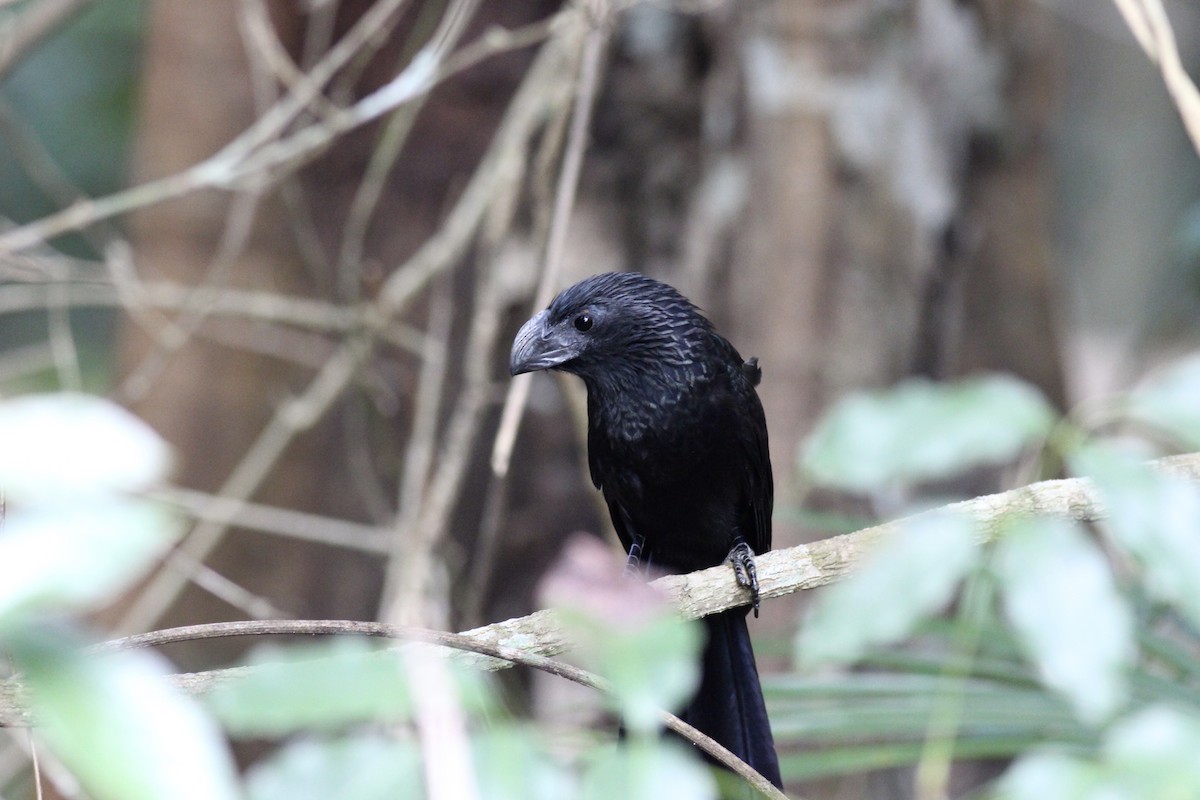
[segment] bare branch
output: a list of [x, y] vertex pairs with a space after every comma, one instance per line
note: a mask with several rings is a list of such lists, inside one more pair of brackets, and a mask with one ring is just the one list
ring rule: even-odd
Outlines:
[[243, 501], [183, 488], [171, 488], [157, 491], [154, 497], [179, 508], [196, 519], [217, 521], [227, 519], [238, 528], [372, 553], [387, 553], [389, 548], [390, 531], [385, 528], [288, 509]]
[[549, 112], [567, 101], [571, 84], [567, 78], [573, 55], [577, 50], [584, 31], [577, 14], [558, 17], [557, 35], [542, 48], [510, 103], [490, 148], [440, 229], [400, 268], [391, 275], [379, 293], [377, 303], [383, 315], [389, 317], [399, 314], [446, 265], [456, 262], [465, 252], [492, 200], [504, 187], [516, 184], [524, 174], [525, 146], [532, 134]]
[[[435, 276], [454, 265], [468, 247], [493, 199], [506, 193], [505, 187], [515, 185], [521, 179], [525, 147], [548, 109], [566, 100], [560, 63], [576, 46], [578, 27], [564, 26], [558, 36], [545, 45], [526, 75], [494, 137], [490, 149], [442, 227], [408, 262], [396, 270], [381, 290], [375, 304], [380, 322], [400, 313]], [[222, 486], [219, 495], [238, 501], [247, 500], [256, 492], [295, 436], [316, 422], [347, 387], [372, 349], [373, 339], [367, 335], [350, 337], [329, 359], [302, 395], [281, 406]], [[199, 523], [170, 557], [167, 568], [154, 577], [131, 606], [117, 629], [125, 632], [149, 628], [187, 585], [190, 563], [202, 561], [223, 538], [231, 521], [223, 517]]]
[[4, 26], [3, 37], [0, 41], [0, 76], [6, 75], [26, 56], [47, 37], [53, 34], [91, 4], [92, 0], [43, 0], [34, 4], [12, 22]]
[[[363, 28], [363, 24], [385, 6], [395, 9], [402, 0], [380, 0], [307, 76], [307, 80], [294, 86], [292, 92], [246, 131], [217, 154], [185, 170], [96, 200], [83, 200], [41, 219], [0, 234], [0, 256], [27, 250], [60, 235], [153, 204], [205, 189], [234, 190], [248, 181], [262, 181], [299, 168], [337, 138], [427, 94], [443, 80], [501, 51], [529, 45], [525, 38], [485, 39], [478, 47], [467, 45], [456, 59], [436, 49], [425, 49], [398, 75], [385, 86], [346, 109], [280, 138], [282, 131], [303, 110], [333, 73], [323, 64], [342, 64], [343, 48], [353, 41], [362, 46], [380, 35], [380, 28]], [[558, 23], [548, 26], [564, 44], [570, 44], [572, 23], [581, 13], [572, 6], [553, 19]]]
[[[355, 296], [349, 291], [358, 280], [366, 232], [372, 220], [387, 177], [410, 131], [421, 105], [420, 99], [398, 109], [389, 120], [368, 165], [366, 173], [352, 201], [343, 233], [336, 270], [345, 296]], [[454, 63], [475, 63], [493, 52], [518, 49], [538, 43], [551, 35], [558, 17], [551, 17], [517, 29], [492, 28], [479, 39], [456, 53], [449, 66], [454, 69]]]
[[1182, 64], [1172, 26], [1160, 0], [1113, 0], [1141, 47], [1160, 70], [1166, 87], [1179, 111], [1194, 148], [1200, 153], [1200, 92]]
[[65, 280], [57, 280], [51, 284], [47, 306], [48, 340], [56, 369], [59, 387], [67, 391], [81, 391], [83, 382], [79, 354], [71, 324], [69, 313], [70, 307], [65, 298]]
[[[598, 89], [607, 35], [607, 20], [593, 20], [586, 38], [577, 81], [575, 106], [557, 187], [543, 266], [533, 306], [535, 312], [547, 304], [558, 281], [570, 217], [573, 206], [595, 98]], [[493, 473], [498, 479], [507, 474], [512, 450], [528, 398], [531, 374], [516, 377], [510, 386], [502, 412], [500, 425], [494, 441], [491, 463]]]
[[[219, 495], [237, 501], [246, 501], [257, 491], [295, 436], [315, 423], [341, 394], [371, 350], [370, 339], [355, 337], [350, 339], [330, 358], [301, 395], [282, 404], [220, 489]], [[185, 540], [168, 558], [167, 567], [156, 575], [134, 601], [118, 626], [118, 631], [142, 630], [152, 625], [179, 595], [193, 573], [190, 565], [202, 562], [221, 540], [232, 523], [233, 511], [223, 511], [199, 523], [188, 535]]]
[[[397, 500], [398, 511], [393, 524], [383, 587], [377, 616], [383, 620], [388, 612], [404, 570], [403, 564], [411, 556], [406, 552], [415, 536], [413, 532], [422, 514], [422, 502], [426, 495], [436, 450], [440, 405], [449, 365], [444, 346], [450, 332], [452, 302], [448, 281], [444, 280], [433, 289], [430, 304], [428, 342], [438, 341], [438, 346], [430, 347], [423, 360], [416, 387], [410, 435], [406, 447]], [[414, 553], [412, 557], [419, 557], [424, 561], [425, 553]]]
[[[440, 646], [484, 658], [498, 668], [521, 664], [607, 693], [612, 690], [605, 679], [583, 669], [542, 656], [534, 655], [512, 646], [484, 641], [470, 633], [456, 634], [415, 627], [376, 622], [304, 620], [265, 620], [258, 621], [217, 623], [189, 626], [131, 636], [97, 645], [92, 651], [107, 652], [127, 649], [159, 646], [187, 641], [236, 636], [303, 635], [355, 635], [394, 639]], [[660, 711], [660, 719], [664, 725], [692, 742], [746, 780], [765, 796], [782, 800], [788, 799], [751, 767], [719, 743], [669, 712]], [[253, 666], [173, 676], [176, 686], [191, 694], [202, 694], [229, 680], [253, 672]], [[5, 684], [0, 683], [0, 724], [30, 724], [29, 720], [11, 723], [5, 700]]]
[[[318, 635], [347, 634], [399, 638], [457, 647], [477, 654], [469, 662], [484, 670], [505, 669], [511, 661], [532, 665], [568, 650], [571, 644], [555, 611], [542, 611], [455, 634], [376, 622], [315, 620], [279, 620], [217, 623], [134, 635], [98, 646], [102, 649], [156, 646], [177, 641], [243, 635], [293, 634]], [[912, 518], [906, 518], [819, 541], [761, 555], [757, 559], [761, 596], [765, 599], [821, 587], [855, 571], [868, 553], [884, 538], [901, 530]], [[1104, 520], [1105, 511], [1090, 479], [1076, 478], [1042, 482], [945, 506], [920, 515], [953, 512], [973, 519], [983, 540], [996, 538], [1002, 518], [1015, 514], [1038, 514], [1091, 522]], [[748, 598], [727, 566], [720, 566], [683, 575], [666, 576], [651, 583], [662, 590], [685, 618], [698, 618], [748, 604]], [[1150, 461], [1151, 468], [1200, 484], [1200, 452]], [[8, 682], [0, 682], [0, 725], [28, 724], [21, 691]], [[231, 670], [220, 670], [201, 674], [204, 692]]]
[[464, 385], [459, 394], [442, 443], [440, 460], [429, 484], [429, 489], [411, 530], [396, 532], [404, 538], [403, 554], [398, 549], [389, 563], [388, 586], [383, 600], [384, 618], [400, 622], [429, 621], [425, 608], [430, 577], [434, 572], [430, 567], [437, 548], [449, 526], [449, 520], [469, 466], [474, 443], [489, 397], [491, 357], [499, 335], [503, 296], [496, 286], [493, 265], [485, 263], [477, 275], [474, 309], [465, 350]]
[[[140, 282], [132, 294], [124, 296], [120, 287], [108, 283], [90, 282], [70, 282], [62, 285], [63, 302], [71, 306], [118, 306], [131, 311], [143, 309], [181, 310], [193, 302], [202, 305], [209, 315], [242, 317], [261, 322], [284, 324], [326, 333], [345, 333], [377, 327], [383, 324], [370, 306], [345, 306], [273, 292], [223, 287], [199, 287], [167, 281]], [[55, 283], [0, 284], [0, 314], [46, 308]], [[398, 332], [396, 340], [407, 351], [421, 353], [425, 336], [409, 325], [392, 321]]]
[[[177, 318], [166, 323], [161, 335], [155, 337], [152, 348], [143, 356], [138, 364], [127, 372], [115, 394], [128, 402], [135, 402], [143, 398], [169, 366], [169, 357], [183, 348], [207, 318], [207, 309], [199, 302], [194, 300], [185, 304]], [[217, 289], [223, 286], [230, 271], [247, 246], [264, 192], [260, 187], [237, 194], [227, 210], [223, 229], [217, 248], [211, 259], [202, 282], [193, 289], [193, 298], [200, 298], [205, 289]]]
[[[175, 641], [237, 635], [300, 634], [328, 634], [384, 636], [442, 645], [472, 652], [470, 663], [482, 669], [500, 669], [518, 662], [603, 689], [603, 682], [577, 669], [549, 660], [570, 648], [570, 642], [554, 610], [547, 610], [456, 634], [368, 622], [307, 620], [221, 623], [138, 635], [100, 645], [101, 649], [155, 646]], [[765, 599], [826, 585], [854, 571], [878, 541], [899, 531], [909, 521], [902, 519], [832, 538], [759, 556], [758, 562], [761, 596]], [[1006, 492], [955, 503], [925, 514], [953, 512], [973, 518], [984, 540], [995, 538], [1002, 518], [1014, 514], [1040, 514], [1097, 522], [1106, 514], [1090, 480], [1077, 478], [1042, 482]], [[729, 569], [723, 566], [654, 581], [684, 617], [695, 618], [746, 605], [748, 599]], [[32, 723], [23, 688], [11, 680], [0, 682], [0, 726], [26, 726]], [[252, 669], [244, 667], [175, 676], [177, 686], [196, 695]], [[1200, 452], [1151, 461], [1154, 469], [1200, 483]], [[672, 724], [672, 728], [697, 741], [691, 733]]]

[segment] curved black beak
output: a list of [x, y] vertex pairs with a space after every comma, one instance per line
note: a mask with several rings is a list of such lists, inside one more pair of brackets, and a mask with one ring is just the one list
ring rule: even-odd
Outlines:
[[521, 328], [515, 337], [510, 358], [510, 373], [515, 376], [524, 373], [554, 368], [577, 355], [572, 348], [557, 340], [548, 324], [549, 311], [543, 310], [527, 321]]

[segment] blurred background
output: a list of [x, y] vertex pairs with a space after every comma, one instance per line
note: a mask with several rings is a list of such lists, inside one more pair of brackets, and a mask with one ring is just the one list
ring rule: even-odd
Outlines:
[[[1200, 329], [1200, 167], [1160, 76], [1111, 4], [1072, 0], [784, 0], [560, 4], [548, 0], [3, 0], [0, 20], [0, 391], [82, 389], [111, 397], [146, 420], [175, 448], [174, 499], [193, 521], [186, 541], [155, 575], [96, 623], [114, 633], [251, 617], [388, 619], [459, 631], [534, 610], [534, 586], [572, 531], [607, 532], [608, 520], [585, 472], [581, 384], [535, 375], [526, 400], [512, 398], [506, 363], [514, 330], [555, 291], [595, 271], [636, 269], [673, 284], [701, 306], [745, 356], [759, 356], [777, 485], [776, 548], [851, 530], [896, 512], [898, 498], [845, 498], [805, 489], [795, 455], [818, 415], [844, 393], [916, 375], [939, 379], [996, 370], [1030, 381], [1064, 410], [1128, 386], [1165, 358], [1193, 348]], [[588, 138], [562, 257], [546, 259], [575, 100], [588, 89], [584, 42], [592, 25], [605, 31]], [[784, 669], [802, 598], [770, 601], [755, 625], [764, 672]], [[215, 667], [237, 655], [233, 644], [202, 642], [169, 651], [184, 669]], [[1184, 2], [1166, 4], [1187, 64], [1195, 64], [1200, 12]], [[973, 496], [1002, 488], [1001, 475], [988, 472], [937, 493]], [[815, 796], [859, 796], [838, 783], [808, 787]], [[873, 781], [871, 797], [907, 796], [886, 779]]]

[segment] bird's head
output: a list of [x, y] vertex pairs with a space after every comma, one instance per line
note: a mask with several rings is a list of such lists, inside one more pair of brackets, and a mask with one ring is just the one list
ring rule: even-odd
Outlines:
[[561, 292], [548, 307], [526, 322], [516, 336], [511, 353], [510, 370], [513, 375], [547, 369], [571, 372], [589, 380], [601, 380], [613, 371], [639, 370], [642, 365], [654, 364], [659, 368], [679, 368], [691, 361], [693, 349], [712, 327], [689, 301], [672, 287], [636, 273], [605, 273], [587, 278]]

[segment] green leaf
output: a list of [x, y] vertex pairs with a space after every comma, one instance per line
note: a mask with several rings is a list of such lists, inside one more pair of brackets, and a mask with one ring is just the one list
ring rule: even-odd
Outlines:
[[1029, 385], [1006, 376], [988, 376], [946, 385], [913, 379], [886, 391], [854, 394], [838, 403], [820, 422], [803, 450], [802, 467], [819, 483], [852, 491], [866, 492], [901, 483], [921, 482], [949, 477], [971, 467], [1003, 463], [1016, 457], [1024, 447], [1047, 435], [1057, 416], [1042, 395]]
[[256, 648], [245, 663], [253, 669], [217, 686], [205, 699], [206, 704], [233, 736], [280, 736], [297, 732], [337, 728], [351, 722], [407, 719], [411, 711], [411, 699], [397, 653], [383, 651], [368, 641], [340, 637], [317, 645], [265, 646]]
[[[777, 742], [801, 740], [813, 744], [843, 741], [902, 739], [923, 740], [928, 732], [930, 718], [944, 699], [946, 684], [944, 676], [866, 676], [854, 671], [828, 686], [829, 679], [817, 682], [801, 695], [796, 687], [784, 694], [777, 689], [769, 695], [773, 731]], [[1088, 736], [1070, 710], [1058, 697], [1043, 690], [1021, 689], [978, 680], [966, 680], [955, 687], [962, 697], [963, 719], [957, 736], [961, 739], [976, 737], [1013, 739], [1024, 735], [1027, 748], [1052, 736], [1078, 741]]]
[[148, 502], [109, 499], [98, 495], [92, 502], [53, 508], [45, 506], [24, 507], [11, 513], [0, 528], [0, 624], [11, 624], [14, 618], [34, 610], [84, 609], [105, 603], [137, 579], [167, 551], [179, 535], [178, 521], [164, 509]]
[[1181, 478], [1157, 472], [1110, 448], [1094, 445], [1072, 455], [1070, 460], [1075, 471], [1089, 476], [1101, 493], [1107, 514], [1102, 526], [1116, 543], [1133, 555], [1146, 570], [1146, 590], [1155, 598], [1175, 605], [1196, 624], [1200, 624], [1200, 492], [1195, 485]]
[[1112, 770], [1125, 783], [1136, 789], [1138, 797], [1175, 798], [1200, 796], [1200, 731], [1200, 718], [1172, 708], [1156, 706], [1144, 710], [1114, 727], [1106, 744], [1105, 757]]
[[[918, 764], [928, 747], [922, 739], [914, 741], [890, 742], [824, 747], [818, 751], [794, 753], [782, 753], [780, 757], [781, 771], [785, 782], [816, 780], [841, 775], [860, 775], [864, 772]], [[1007, 759], [1018, 755], [1030, 747], [1029, 737], [1013, 737], [993, 736], [976, 739], [959, 739], [955, 742], [954, 753], [955, 759]], [[1038, 800], [1063, 800], [1058, 794], [1041, 795]]]
[[1098, 800], [1122, 800], [1126, 796], [1119, 794], [1107, 794], [1103, 786], [1101, 774], [1095, 766], [1060, 753], [1037, 753], [1021, 758], [1003, 777], [998, 787], [997, 795], [1004, 800]]
[[6, 641], [30, 691], [30, 705], [37, 723], [36, 731], [54, 753], [80, 779], [89, 797], [99, 800], [222, 800], [238, 797], [234, 764], [216, 725], [191, 701], [169, 686], [167, 664], [149, 652], [128, 652], [85, 656], [36, 631], [10, 636]]
[[617, 627], [574, 609], [562, 609], [563, 622], [576, 632], [576, 640], [581, 642], [577, 655], [583, 663], [609, 680], [617, 707], [627, 728], [636, 732], [654, 731], [659, 726], [658, 710], [677, 710], [693, 695], [699, 682], [698, 660], [703, 641], [702, 627], [698, 623], [681, 619], [671, 612], [654, 614], [635, 627]]
[[1005, 800], [1156, 800], [1178, 800], [1200, 796], [1200, 763], [1195, 756], [1200, 750], [1200, 719], [1172, 708], [1153, 706], [1113, 725], [1098, 762], [1083, 761], [1058, 753], [1039, 753], [1022, 758], [1001, 781], [999, 796]]
[[950, 601], [959, 583], [977, 565], [979, 552], [974, 524], [960, 515], [930, 513], [910, 519], [899, 533], [884, 540], [859, 571], [820, 593], [799, 638], [797, 657], [805, 665], [852, 662], [862, 656], [870, 647], [903, 639], [923, 618], [939, 611]]
[[476, 734], [472, 739], [476, 758], [477, 782], [485, 800], [555, 800], [578, 796], [579, 792], [576, 779], [563, 764], [553, 758], [531, 730], [509, 724]]
[[[411, 717], [412, 701], [404, 666], [403, 653], [364, 639], [344, 637], [313, 645], [267, 646], [256, 648], [245, 663], [255, 668], [219, 685], [206, 699], [207, 705], [233, 736], [282, 736], [292, 733], [341, 728], [349, 724], [376, 721], [402, 721]], [[461, 703], [468, 712], [478, 713], [494, 706], [493, 693], [485, 674], [446, 658]]]
[[288, 743], [268, 759], [252, 767], [246, 775], [246, 795], [249, 800], [367, 800], [418, 800], [424, 796], [420, 754], [414, 742], [398, 740], [375, 734], [362, 735], [336, 739], [304, 739]]
[[108, 400], [83, 394], [62, 393], [24, 396], [0, 402], [0, 484], [11, 502], [46, 503], [61, 507], [62, 501], [107, 492], [136, 492], [150, 487], [164, 478], [170, 465], [170, 453], [164, 441], [147, 424]]
[[1137, 784], [1142, 797], [1200, 797], [1200, 730], [1200, 718], [1173, 708], [1156, 706], [1145, 709], [1114, 727], [1106, 744], [1105, 755], [1113, 770]]
[[1127, 414], [1132, 417], [1168, 431], [1190, 447], [1200, 448], [1200, 388], [1200, 355], [1193, 355], [1174, 363], [1158, 372], [1129, 395], [1127, 402]]
[[672, 740], [650, 737], [630, 740], [622, 746], [600, 749], [592, 753], [583, 776], [582, 800], [662, 800], [667, 797], [682, 800], [703, 800], [716, 797], [716, 787], [708, 770], [694, 755]]
[[1108, 563], [1101, 552], [1072, 524], [1062, 519], [1028, 518], [1011, 523], [1000, 542], [996, 556], [996, 570], [1001, 580], [1005, 611], [1047, 685], [1066, 696], [1084, 721], [1098, 722], [1115, 712], [1127, 698], [1127, 675], [1136, 654], [1132, 615], [1118, 592]]

